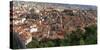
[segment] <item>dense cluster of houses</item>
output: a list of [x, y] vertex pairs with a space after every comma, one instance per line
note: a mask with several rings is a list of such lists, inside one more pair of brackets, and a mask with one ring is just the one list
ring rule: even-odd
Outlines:
[[39, 41], [49, 39], [64, 39], [64, 34], [66, 34], [66, 32], [70, 32], [76, 30], [78, 28], [83, 29], [81, 30], [86, 31], [82, 28], [88, 25], [96, 23], [96, 16], [86, 10], [74, 9], [67, 9], [69, 8], [64, 9], [60, 9], [51, 7], [43, 8], [41, 6], [41, 9], [36, 6], [29, 7], [27, 4], [23, 4], [21, 5], [13, 6], [11, 10], [12, 10], [11, 13], [12, 15], [10, 17], [11, 21], [10, 22], [12, 26], [13, 30], [13, 32], [17, 32], [22, 39], [24, 42], [25, 40], [25, 44], [27, 44], [32, 41], [32, 38], [34, 38], [38, 40]]

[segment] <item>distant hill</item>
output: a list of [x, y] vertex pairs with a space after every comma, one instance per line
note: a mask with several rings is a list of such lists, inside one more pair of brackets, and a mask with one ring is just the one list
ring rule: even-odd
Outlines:
[[73, 4], [67, 4], [57, 3], [53, 3], [41, 2], [27, 2], [21, 1], [23, 2], [19, 1], [21, 2], [17, 1], [14, 1], [15, 4], [14, 5], [27, 4], [31, 5], [32, 7], [32, 5], [35, 6], [40, 6], [44, 7], [44, 5], [48, 7], [49, 6], [60, 8], [65, 8], [63, 9], [68, 8], [72, 8], [73, 9], [78, 8], [83, 10], [86, 9], [88, 9], [86, 10], [91, 9], [96, 10], [98, 8], [94, 5], [85, 5]]

